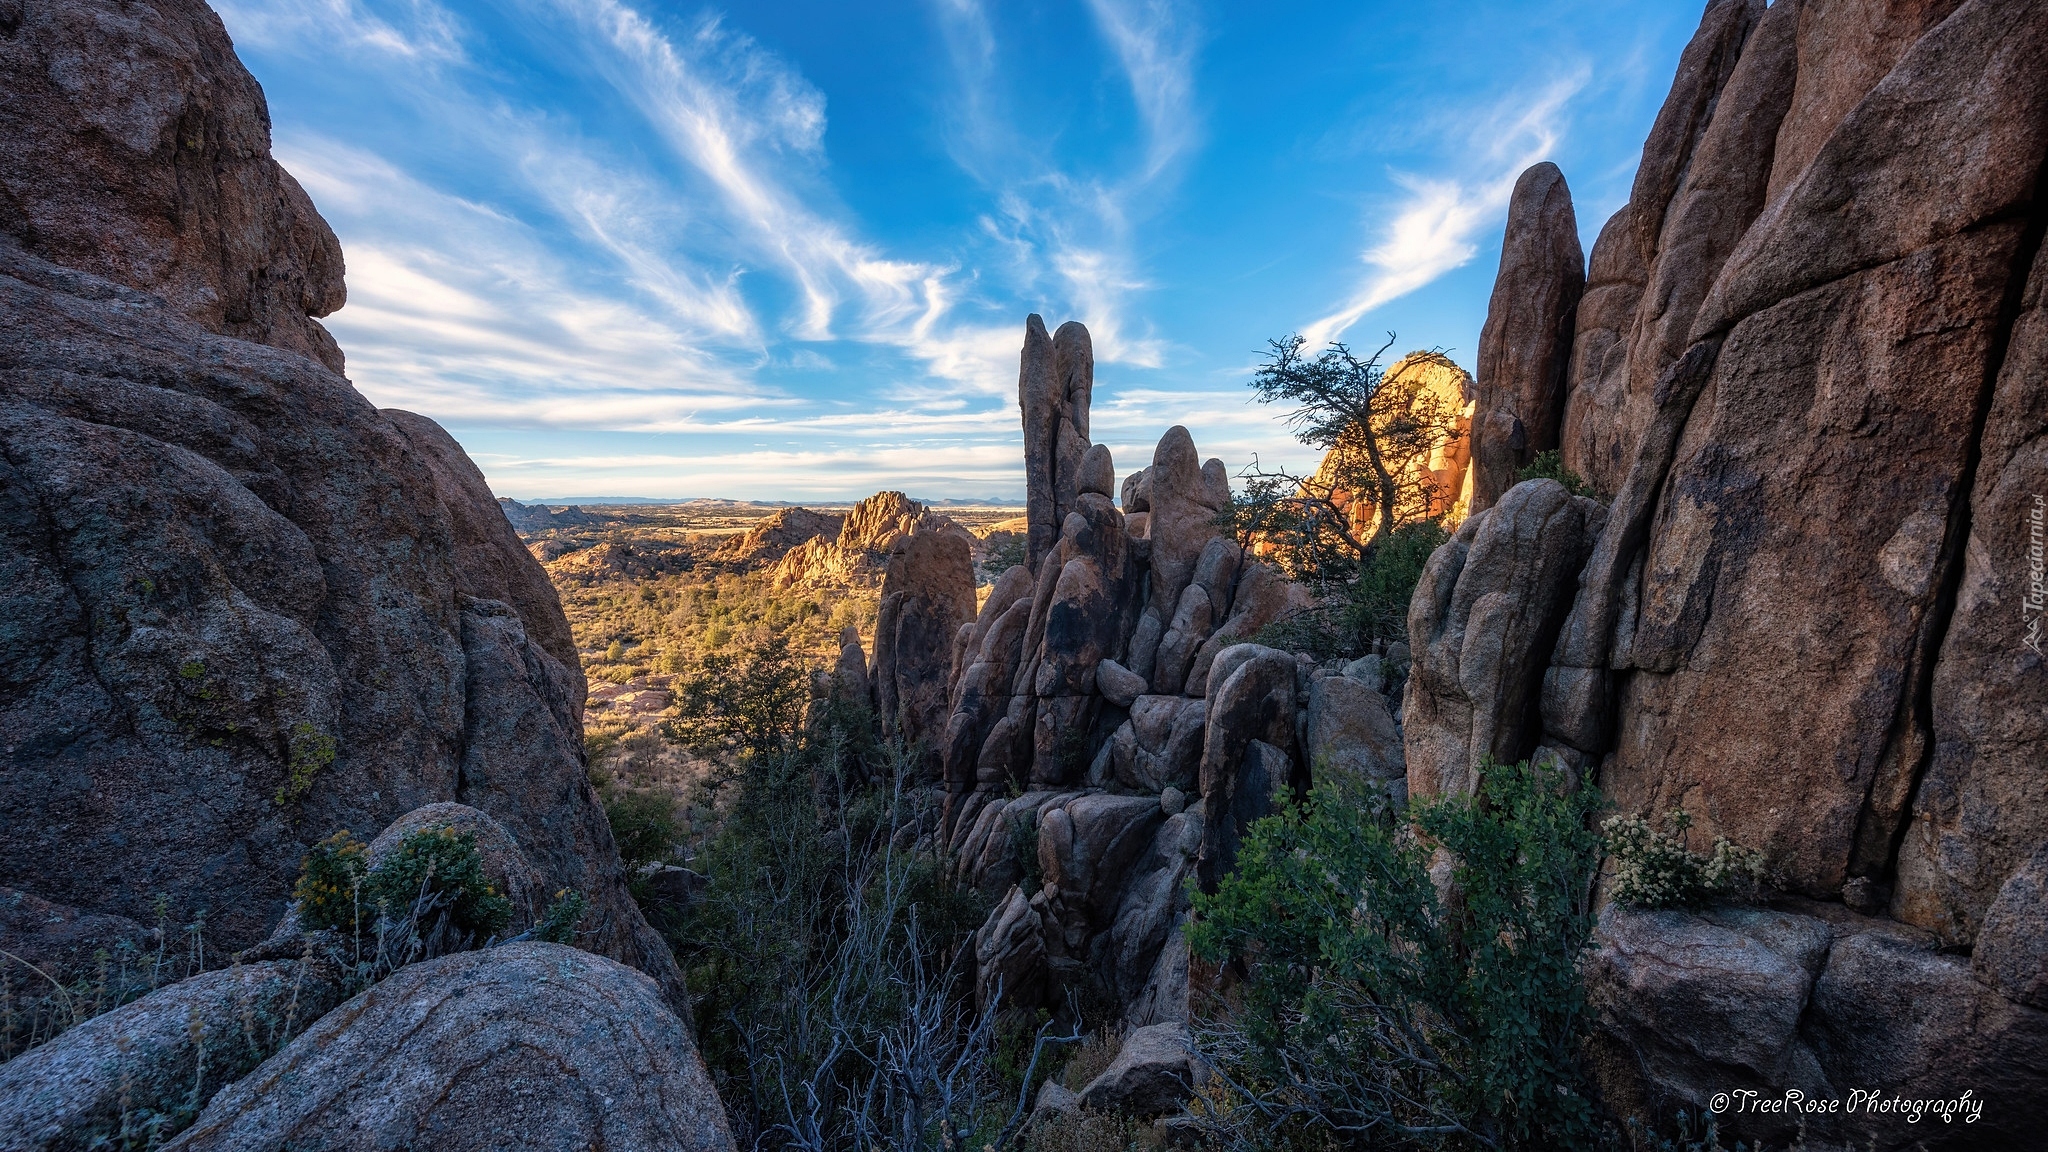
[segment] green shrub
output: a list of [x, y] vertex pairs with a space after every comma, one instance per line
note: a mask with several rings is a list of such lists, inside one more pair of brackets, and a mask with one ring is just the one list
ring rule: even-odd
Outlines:
[[1022, 533], [1007, 532], [991, 533], [986, 542], [987, 552], [979, 567], [979, 574], [984, 582], [992, 582], [1013, 566], [1028, 564], [1028, 538]]
[[319, 842], [310, 849], [303, 861], [293, 895], [299, 903], [301, 921], [309, 930], [334, 929], [351, 934], [357, 931], [359, 910], [374, 910], [374, 905], [362, 899], [360, 890], [369, 873], [367, 848], [344, 829]]
[[629, 876], [635, 876], [648, 865], [668, 861], [676, 845], [684, 839], [684, 830], [675, 798], [667, 792], [656, 789], [639, 790], [622, 787], [615, 784], [603, 790], [603, 804], [620, 856]]
[[391, 919], [439, 917], [459, 933], [480, 942], [503, 931], [510, 921], [510, 903], [484, 875], [482, 859], [473, 834], [444, 826], [423, 828], [403, 837], [393, 850], [370, 872], [363, 886], [365, 903]]
[[1626, 907], [1653, 909], [1697, 906], [1715, 899], [1753, 895], [1769, 878], [1762, 854], [1717, 836], [1710, 853], [1705, 856], [1687, 849], [1683, 836], [1692, 823], [1690, 815], [1678, 808], [1666, 816], [1676, 835], [1660, 832], [1640, 817], [1612, 816], [1602, 826], [1605, 846], [1615, 863], [1612, 897]]
[[567, 945], [573, 943], [576, 926], [588, 908], [588, 902], [581, 892], [573, 889], [564, 889], [558, 891], [533, 931], [535, 938], [542, 941]]
[[1572, 495], [1593, 497], [1594, 493], [1590, 486], [1575, 472], [1563, 464], [1561, 450], [1549, 449], [1538, 453], [1530, 464], [1518, 470], [1516, 477], [1517, 482], [1535, 479], [1552, 479], [1564, 486]]
[[1420, 521], [1395, 528], [1375, 546], [1359, 568], [1356, 578], [1347, 586], [1342, 617], [1348, 632], [1360, 641], [1384, 640], [1388, 642], [1406, 641], [1408, 606], [1431, 554], [1450, 538], [1448, 533], [1439, 521]]
[[[1480, 797], [1439, 797], [1390, 820], [1363, 785], [1320, 784], [1304, 807], [1260, 820], [1248, 831], [1237, 866], [1212, 896], [1197, 893], [1189, 946], [1207, 963], [1243, 962], [1247, 975], [1231, 1014], [1198, 1027], [1198, 1041], [1217, 1072], [1194, 1111], [1211, 1138], [1228, 1147], [1319, 1147], [1371, 1131], [1376, 1147], [1588, 1147], [1598, 1134], [1580, 1051], [1586, 1015], [1579, 966], [1592, 929], [1589, 893], [1600, 841], [1586, 826], [1600, 799], [1590, 787], [1567, 791], [1559, 773], [1521, 764], [1485, 767]], [[1450, 901], [1440, 898], [1429, 867], [1437, 852], [1449, 866]]]

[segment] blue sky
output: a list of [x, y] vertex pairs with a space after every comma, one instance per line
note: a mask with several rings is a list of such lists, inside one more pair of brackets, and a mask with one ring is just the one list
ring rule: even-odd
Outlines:
[[1092, 430], [1125, 471], [1143, 464], [1166, 426], [1185, 423], [1205, 455], [1304, 464], [1274, 411], [1247, 403], [1246, 380], [1266, 339], [1286, 333], [1447, 350], [1470, 367], [1495, 269], [1508, 189], [1527, 164], [1553, 159], [1570, 181], [1586, 246], [1626, 195], [1641, 145], [1701, 5], [1597, 0], [1441, 3], [903, 0], [697, 4], [628, 0], [215, 0], [242, 57], [268, 92], [277, 154], [307, 188], [345, 246], [350, 303], [326, 321], [348, 354], [350, 378], [376, 403], [432, 415], [455, 433], [501, 495], [851, 499], [887, 487], [934, 499], [1021, 496], [1015, 361], [1026, 313], [1089, 324], [1098, 356]]

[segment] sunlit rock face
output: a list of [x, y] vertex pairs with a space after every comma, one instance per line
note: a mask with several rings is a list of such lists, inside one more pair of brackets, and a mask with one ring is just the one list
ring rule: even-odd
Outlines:
[[[1442, 518], [1453, 525], [1463, 520], [1472, 504], [1474, 429], [1478, 392], [1472, 376], [1448, 357], [1436, 352], [1418, 351], [1407, 354], [1386, 369], [1384, 387], [1404, 400], [1400, 406], [1391, 406], [1380, 419], [1380, 427], [1420, 409], [1443, 414], [1449, 433], [1426, 458], [1407, 463], [1395, 477], [1402, 497], [1396, 507], [1396, 523]], [[1363, 541], [1376, 527], [1378, 508], [1335, 485], [1339, 475], [1358, 466], [1364, 449], [1342, 444], [1325, 455], [1309, 482], [1317, 493], [1332, 491], [1332, 502], [1347, 513], [1350, 530]]]

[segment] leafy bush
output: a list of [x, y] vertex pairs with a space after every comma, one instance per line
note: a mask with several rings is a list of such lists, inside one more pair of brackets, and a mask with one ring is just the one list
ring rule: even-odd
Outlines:
[[684, 839], [685, 831], [674, 795], [659, 789], [636, 790], [615, 785], [602, 790], [602, 801], [620, 855], [629, 876], [635, 876], [648, 865], [668, 861], [676, 845]]
[[1595, 492], [1576, 472], [1565, 466], [1560, 449], [1550, 449], [1538, 453], [1530, 464], [1518, 470], [1516, 478], [1517, 482], [1535, 479], [1552, 479], [1564, 486], [1572, 495], [1593, 497]]
[[1666, 819], [1677, 835], [1662, 833], [1638, 816], [1613, 816], [1602, 824], [1605, 846], [1616, 863], [1612, 891], [1613, 899], [1627, 907], [1650, 909], [1697, 906], [1715, 899], [1753, 895], [1769, 878], [1762, 854], [1717, 836], [1710, 853], [1704, 856], [1688, 850], [1683, 837], [1692, 822], [1690, 816], [1680, 808], [1669, 813]]
[[1411, 522], [1390, 531], [1359, 566], [1356, 578], [1347, 586], [1342, 616], [1347, 632], [1361, 640], [1406, 641], [1408, 606], [1431, 554], [1450, 538], [1440, 521]]
[[720, 783], [750, 760], [775, 758], [790, 753], [798, 742], [809, 697], [810, 663], [799, 653], [792, 651], [786, 637], [778, 635], [742, 652], [706, 654], [678, 677], [675, 683], [675, 715], [668, 725], [672, 736], [694, 752], [718, 762], [727, 770], [713, 777]]
[[348, 830], [343, 829], [314, 845], [303, 860], [300, 875], [294, 889], [294, 897], [299, 903], [301, 921], [309, 930], [335, 929], [352, 934], [357, 930], [359, 913], [363, 906], [360, 890], [369, 872], [367, 847], [355, 839]]
[[371, 870], [362, 888], [367, 902], [385, 916], [394, 918], [406, 914], [427, 925], [479, 943], [503, 931], [510, 921], [511, 904], [487, 879], [473, 833], [442, 826], [421, 829], [403, 837], [387, 857]]
[[[1567, 791], [1558, 772], [1519, 764], [1487, 767], [1479, 797], [1439, 797], [1390, 820], [1362, 785], [1324, 783], [1303, 807], [1262, 819], [1250, 828], [1233, 874], [1211, 895], [1193, 896], [1199, 918], [1188, 934], [1193, 953], [1211, 964], [1240, 960], [1247, 974], [1230, 1017], [1201, 1025], [1197, 1039], [1217, 1073], [1193, 1110], [1209, 1137], [1228, 1147], [1354, 1146], [1551, 1148], [1590, 1146], [1598, 1134], [1580, 1053], [1585, 1016], [1579, 965], [1593, 926], [1588, 893], [1600, 846], [1587, 824], [1600, 799], [1590, 787]], [[1431, 880], [1432, 857], [1448, 866], [1448, 901]]]
[[533, 930], [534, 937], [542, 941], [561, 944], [573, 944], [576, 926], [588, 908], [588, 902], [581, 892], [573, 889], [559, 890]]
[[382, 922], [405, 926], [405, 932], [431, 941], [430, 955], [471, 946], [503, 931], [510, 921], [510, 902], [487, 880], [473, 834], [435, 825], [407, 835], [375, 868], [369, 867], [367, 849], [345, 829], [316, 844], [305, 857], [295, 890], [303, 923], [310, 929], [334, 929], [352, 938], [383, 927]]
[[1427, 520], [1407, 523], [1392, 529], [1370, 548], [1362, 560], [1331, 559], [1322, 571], [1296, 572], [1296, 576], [1325, 591], [1320, 603], [1314, 608], [1269, 625], [1254, 638], [1259, 643], [1323, 657], [1358, 655], [1370, 649], [1374, 641], [1406, 641], [1408, 607], [1430, 555], [1450, 537], [1440, 521]]
[[992, 533], [986, 539], [987, 551], [979, 566], [979, 574], [984, 582], [991, 582], [999, 577], [1011, 567], [1026, 564], [1028, 560], [1028, 537], [1024, 534], [1005, 531]]

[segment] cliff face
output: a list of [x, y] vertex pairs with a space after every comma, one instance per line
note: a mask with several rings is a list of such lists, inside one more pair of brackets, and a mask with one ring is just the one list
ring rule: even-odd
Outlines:
[[584, 775], [580, 716], [585, 686], [558, 598], [459, 447], [430, 419], [373, 408], [338, 372], [341, 356], [313, 318], [341, 304], [341, 260], [335, 238], [290, 177], [270, 159], [264, 102], [212, 12], [194, 0], [10, 5], [0, 29], [0, 129], [10, 141], [0, 167], [0, 615], [0, 883], [82, 909], [146, 919], [161, 893], [181, 920], [205, 909], [209, 942], [228, 950], [256, 943], [279, 917], [306, 845], [342, 827], [365, 838], [417, 806], [452, 799], [486, 811], [512, 832], [552, 887], [577, 887], [593, 900], [591, 948], [645, 969], [677, 996], [674, 964], [626, 894], [609, 829]]
[[[1501, 756], [1551, 755], [1593, 773], [1621, 810], [1655, 817], [1683, 805], [1701, 832], [1761, 848], [1818, 931], [1752, 922], [1645, 928], [1614, 908], [1603, 925], [1606, 1018], [1632, 1077], [1680, 1099], [1712, 1075], [1779, 1085], [1909, 1084], [1926, 1091], [2000, 1082], [2015, 1101], [2048, 1096], [2041, 1079], [1999, 1080], [1981, 1052], [2048, 1048], [2048, 938], [2040, 883], [2048, 837], [2048, 668], [2041, 657], [2038, 506], [2048, 483], [2042, 176], [2048, 152], [2048, 11], [2024, 0], [1911, 3], [1721, 0], [1711, 3], [1647, 145], [1632, 199], [1601, 232], [1577, 317], [1560, 442], [1566, 459], [1610, 503], [1603, 524], [1578, 540], [1583, 568], [1511, 578], [1501, 588], [1525, 605], [1570, 603], [1495, 658], [1541, 690], [1486, 699], [1419, 673], [1410, 686], [1407, 735], [1410, 782], [1455, 777], [1448, 755], [1513, 731]], [[1735, 1013], [1758, 1045], [1738, 1052], [1718, 1040], [1684, 1054], [1672, 1034], [1720, 1026], [1674, 1004], [1735, 971], [1693, 959], [1694, 976], [1661, 966], [1687, 931], [1780, 963], [1790, 1015], [1769, 1026]], [[1507, 570], [1470, 541], [1439, 552], [1411, 617], [1418, 668], [1454, 665], [1474, 596], [1448, 593]], [[1503, 282], [1494, 306], [1560, 289]], [[1419, 707], [1431, 687], [1457, 696], [1463, 710]], [[1978, 1141], [2023, 1141], [2020, 1128], [1994, 1127]]]

